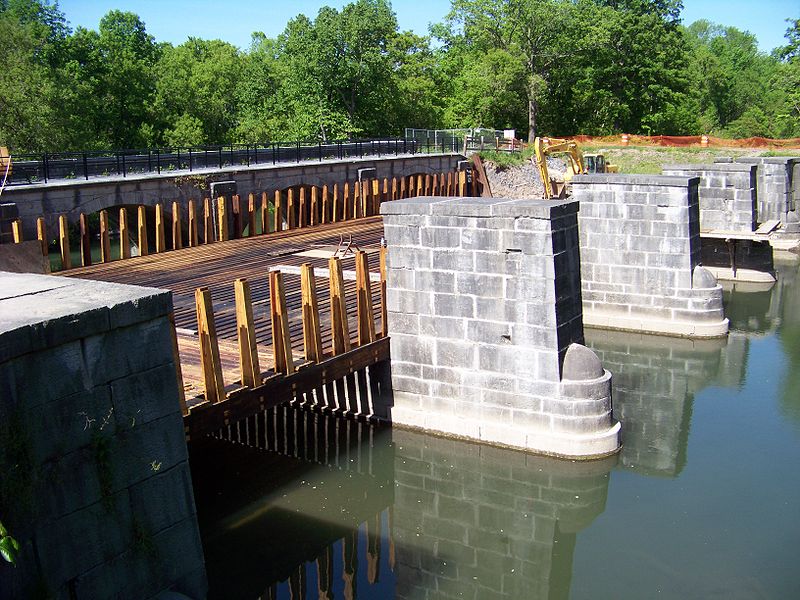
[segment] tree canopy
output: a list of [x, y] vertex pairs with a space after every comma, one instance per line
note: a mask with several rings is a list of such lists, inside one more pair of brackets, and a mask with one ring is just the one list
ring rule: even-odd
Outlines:
[[322, 7], [316, 15], [297, 15], [275, 39], [254, 32], [249, 48], [240, 49], [225, 41], [190, 38], [179, 46], [156, 41], [137, 14], [114, 10], [103, 16], [96, 29], [72, 28], [57, 3], [46, 0], [0, 0], [0, 36], [4, 41], [4, 65], [0, 72], [0, 142], [18, 152], [264, 142], [295, 139], [328, 140], [348, 137], [402, 135], [404, 128], [487, 127], [516, 129], [522, 136], [629, 133], [788, 137], [800, 135], [800, 18], [787, 19], [786, 44], [767, 55], [750, 32], [705, 21], [682, 25], [680, 0], [451, 0], [451, 10], [443, 22], [432, 25], [428, 36], [400, 30], [389, 0], [355, 0], [341, 8]]

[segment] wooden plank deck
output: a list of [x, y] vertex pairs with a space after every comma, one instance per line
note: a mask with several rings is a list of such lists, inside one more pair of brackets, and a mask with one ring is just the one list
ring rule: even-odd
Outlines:
[[[273, 369], [273, 355], [269, 308], [269, 270], [282, 265], [297, 267], [308, 262], [320, 270], [316, 275], [323, 349], [326, 354], [331, 351], [330, 297], [327, 276], [328, 256], [339, 244], [341, 236], [354, 242], [359, 248], [368, 252], [371, 273], [379, 271], [379, 250], [383, 229], [381, 217], [377, 216], [256, 236], [68, 270], [58, 275], [167, 289], [172, 290], [180, 356], [187, 401], [203, 392], [198, 341], [194, 291], [200, 287], [208, 287], [211, 292], [225, 383], [230, 389], [240, 378], [233, 281], [238, 278], [247, 278], [251, 286], [258, 353], [262, 372]], [[284, 276], [292, 350], [296, 362], [304, 359], [300, 275], [288, 271]], [[356, 281], [345, 276], [345, 287], [351, 339], [356, 339]], [[372, 284], [373, 308], [376, 326], [380, 330], [380, 286]], [[344, 272], [355, 271], [354, 256], [350, 254], [342, 260]], [[310, 251], [313, 256], [299, 256], [298, 253]]]

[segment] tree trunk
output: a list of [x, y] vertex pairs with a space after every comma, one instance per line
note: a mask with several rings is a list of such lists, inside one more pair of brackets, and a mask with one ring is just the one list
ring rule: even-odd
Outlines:
[[528, 143], [532, 143], [537, 135], [536, 114], [537, 110], [537, 106], [535, 98], [529, 96], [528, 105], [529, 131], [528, 136]]

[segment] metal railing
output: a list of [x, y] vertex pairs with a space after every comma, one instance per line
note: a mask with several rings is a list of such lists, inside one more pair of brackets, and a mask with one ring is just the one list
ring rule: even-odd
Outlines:
[[196, 170], [251, 166], [261, 164], [296, 163], [307, 161], [340, 160], [355, 158], [460, 151], [460, 142], [455, 139], [423, 140], [404, 138], [342, 140], [326, 142], [275, 142], [263, 144], [242, 144], [105, 151], [63, 152], [28, 154], [14, 154], [12, 170], [9, 176], [8, 185], [44, 183], [74, 179], [85, 179], [155, 173], [188, 173]]

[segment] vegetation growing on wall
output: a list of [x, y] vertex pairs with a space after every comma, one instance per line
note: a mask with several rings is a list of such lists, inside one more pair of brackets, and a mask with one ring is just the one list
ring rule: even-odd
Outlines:
[[231, 143], [303, 138], [325, 140], [345, 137], [402, 134], [403, 128], [483, 127], [514, 128], [522, 135], [551, 135], [633, 133], [674, 135], [708, 133], [720, 136], [800, 137], [800, 19], [788, 20], [787, 44], [766, 55], [750, 33], [704, 21], [682, 25], [680, 0], [452, 0], [450, 14], [424, 37], [400, 30], [389, 0], [356, 0], [339, 10], [325, 6], [314, 16], [297, 15], [276, 39], [254, 32], [250, 47], [242, 50], [224, 41], [192, 38], [177, 46], [156, 41], [136, 14], [114, 10], [102, 17], [97, 29], [71, 28], [57, 4], [43, 0], [0, 0], [0, 39], [4, 40], [3, 68], [0, 72], [0, 141], [18, 153], [31, 151]]

